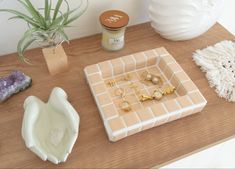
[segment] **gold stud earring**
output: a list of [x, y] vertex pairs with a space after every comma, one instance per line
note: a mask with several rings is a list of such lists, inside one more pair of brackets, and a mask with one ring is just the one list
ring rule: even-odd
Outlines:
[[152, 74], [146, 71], [142, 73], [142, 82], [143, 82], [148, 85], [146, 82], [146, 81], [149, 82], [150, 82], [155, 85], [162, 85], [163, 81], [161, 77], [157, 75]]

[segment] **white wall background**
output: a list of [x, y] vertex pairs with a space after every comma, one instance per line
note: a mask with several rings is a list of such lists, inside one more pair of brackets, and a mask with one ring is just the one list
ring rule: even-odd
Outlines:
[[[133, 25], [145, 22], [148, 20], [147, 7], [148, 9], [148, 0], [89, 0], [89, 8], [82, 17], [72, 24], [77, 27], [65, 29], [71, 39], [73, 39], [98, 33], [101, 31], [101, 27], [99, 23], [99, 15], [104, 11], [110, 9], [120, 9], [128, 13], [130, 17], [130, 25]], [[18, 41], [27, 27], [22, 21], [16, 20], [6, 20], [12, 15], [5, 13], [0, 13], [0, 56], [7, 53], [11, 53], [16, 51], [16, 46]], [[21, 10], [19, 3], [15, 0], [0, 0], [0, 8], [12, 8], [16, 9]], [[80, 0], [68, 0], [72, 8], [79, 4]], [[40, 7], [44, 4], [44, 0], [32, 0], [33, 3]]]
[[[90, 35], [101, 32], [101, 28], [98, 19], [100, 14], [104, 11], [108, 9], [120, 9], [128, 13], [130, 17], [130, 25], [134, 25], [148, 21], [148, 6], [149, 0], [89, 0], [90, 2], [89, 7], [85, 14], [78, 20], [72, 25], [77, 26], [66, 30], [66, 31], [71, 39], [73, 39]], [[13, 20], [9, 21], [7, 19], [12, 15], [5, 13], [0, 13], [0, 56], [8, 53], [12, 53], [16, 51], [16, 47], [19, 40], [24, 32], [27, 28], [26, 24], [21, 21], [17, 20]], [[234, 11], [235, 4], [235, 0], [225, 0], [225, 9], [219, 21], [221, 23], [232, 32], [235, 34], [235, 9]], [[0, 8], [12, 8], [22, 10], [17, 0], [0, 0]], [[44, 1], [40, 0], [32, 0], [33, 3], [37, 4], [38, 7], [42, 6]], [[81, 0], [69, 0], [71, 6], [76, 6]]]
[[233, 33], [234, 36], [235, 34], [235, 0], [224, 0], [225, 2], [225, 6], [221, 16], [219, 19], [219, 23], [223, 25], [226, 28], [232, 33]]

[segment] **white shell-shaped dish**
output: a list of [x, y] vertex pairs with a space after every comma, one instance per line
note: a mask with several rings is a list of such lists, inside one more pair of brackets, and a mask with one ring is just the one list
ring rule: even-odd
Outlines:
[[183, 40], [188, 40], [199, 36], [204, 33], [215, 24], [219, 16], [220, 12], [223, 7], [223, 0], [151, 0], [149, 8], [149, 13], [152, 27], [154, 28], [156, 32], [160, 34], [164, 38], [176, 41]]
[[41, 100], [36, 97], [32, 96], [29, 97], [25, 100], [24, 105], [25, 112], [24, 115], [22, 127], [22, 136], [24, 140], [27, 147], [44, 161], [48, 160], [55, 164], [57, 164], [61, 162], [65, 162], [68, 156], [71, 152], [76, 140], [78, 136], [79, 127], [79, 123], [80, 119], [77, 112], [67, 100], [67, 95], [63, 89], [56, 87], [52, 91], [49, 99], [47, 103], [42, 102]]

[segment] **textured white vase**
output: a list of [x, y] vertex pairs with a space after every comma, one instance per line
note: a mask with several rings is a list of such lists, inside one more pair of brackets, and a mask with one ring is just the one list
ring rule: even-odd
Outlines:
[[22, 136], [24, 140], [27, 147], [44, 161], [48, 160], [55, 164], [57, 164], [61, 162], [65, 162], [68, 156], [71, 152], [76, 140], [78, 136], [79, 124], [79, 117], [77, 113], [70, 103], [67, 100], [67, 95], [63, 89], [56, 87], [58, 88], [54, 88], [47, 103], [42, 102], [41, 100], [33, 96], [28, 97], [25, 101], [24, 106], [25, 111], [23, 120], [22, 129]]
[[149, 8], [149, 13], [152, 27], [164, 38], [176, 41], [183, 40], [188, 40], [199, 36], [204, 33], [213, 26], [216, 22], [223, 7], [223, 0], [151, 0]]

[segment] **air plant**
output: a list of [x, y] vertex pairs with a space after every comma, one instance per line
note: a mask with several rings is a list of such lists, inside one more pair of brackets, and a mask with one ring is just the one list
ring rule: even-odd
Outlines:
[[[69, 39], [64, 30], [64, 28], [69, 27], [71, 23], [80, 17], [86, 10], [88, 6], [88, 0], [81, 0], [79, 5], [77, 8], [71, 9], [67, 0], [57, 0], [55, 5], [52, 2], [52, 0], [44, 0], [44, 8], [37, 8], [28, 0], [18, 0], [19, 3], [25, 8], [27, 12], [26, 14], [12, 9], [0, 9], [0, 12], [8, 12], [14, 15], [13, 17], [9, 18], [9, 20], [14, 19], [20, 19], [24, 21], [28, 24], [29, 28], [24, 34], [18, 43], [17, 48], [18, 55], [19, 59], [28, 63], [28, 62], [24, 55], [25, 51], [33, 42], [37, 42], [40, 46], [45, 47], [54, 47], [64, 42], [69, 42]], [[62, 12], [61, 7], [62, 9], [62, 4], [66, 4], [66, 11]], [[86, 3], [82, 9], [83, 3]]]

